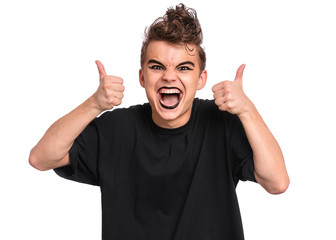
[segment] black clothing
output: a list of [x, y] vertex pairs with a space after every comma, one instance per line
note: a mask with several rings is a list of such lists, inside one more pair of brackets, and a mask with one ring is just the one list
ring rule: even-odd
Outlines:
[[235, 189], [239, 180], [248, 180], [255, 181], [252, 151], [241, 123], [237, 116], [219, 110], [214, 101], [194, 99], [191, 117], [187, 124], [177, 129], [164, 129], [154, 123], [151, 116], [151, 108], [149, 104], [139, 105], [124, 109], [118, 109], [107, 112], [90, 123], [74, 143], [70, 151], [70, 165], [55, 170], [57, 174], [71, 180], [100, 186], [102, 197], [102, 232], [103, 240], [225, 240], [244, 240], [240, 213]]

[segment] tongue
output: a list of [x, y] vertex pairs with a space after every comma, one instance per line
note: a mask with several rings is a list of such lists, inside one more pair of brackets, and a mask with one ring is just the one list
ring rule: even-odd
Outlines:
[[179, 99], [178, 100], [178, 95], [174, 94], [162, 94], [162, 103], [166, 106], [173, 106], [177, 104]]

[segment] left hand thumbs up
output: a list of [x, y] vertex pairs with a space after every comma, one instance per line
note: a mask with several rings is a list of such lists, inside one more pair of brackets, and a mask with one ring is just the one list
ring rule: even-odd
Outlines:
[[245, 66], [247, 65], [244, 64], [240, 65], [240, 66], [237, 71], [236, 74], [234, 81], [235, 82], [238, 84], [242, 87], [243, 85], [242, 80], [243, 76], [243, 72], [245, 68]]
[[216, 104], [221, 111], [227, 111], [233, 114], [237, 114], [238, 116], [248, 111], [252, 107], [255, 105], [251, 102], [245, 94], [243, 90], [243, 84], [242, 82], [243, 74], [246, 64], [241, 64], [236, 73], [234, 81], [224, 81], [217, 84], [213, 86], [212, 90], [214, 94], [213, 95]]

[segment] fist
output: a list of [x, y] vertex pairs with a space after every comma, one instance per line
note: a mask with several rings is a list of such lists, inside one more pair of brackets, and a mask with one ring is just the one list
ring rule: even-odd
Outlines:
[[99, 75], [99, 79], [100, 83], [98, 88], [96, 92], [95, 92], [93, 96], [97, 107], [100, 111], [103, 111], [111, 109], [115, 106], [117, 106], [121, 104], [122, 103], [122, 99], [124, 96], [123, 92], [125, 89], [122, 78], [110, 75], [107, 75], [104, 66], [101, 62], [97, 60], [96, 63], [98, 69]]
[[248, 99], [243, 90], [242, 81], [243, 73], [245, 66], [243, 63], [238, 69], [234, 81], [224, 81], [217, 84], [213, 86], [212, 90], [214, 94], [213, 95], [216, 104], [221, 111], [227, 111], [233, 114], [240, 115], [246, 112], [248, 112], [251, 107], [253, 107], [253, 103]]

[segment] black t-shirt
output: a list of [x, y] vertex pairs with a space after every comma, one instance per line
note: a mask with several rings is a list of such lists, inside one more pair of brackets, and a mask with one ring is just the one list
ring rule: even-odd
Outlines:
[[70, 165], [54, 170], [62, 177], [84, 183], [100, 186], [102, 198], [102, 240], [220, 240], [224, 239], [237, 240], [244, 239], [240, 213], [235, 189], [239, 180], [255, 181], [252, 151], [241, 123], [237, 116], [219, 110], [214, 101], [194, 99], [191, 117], [186, 125], [175, 129], [165, 129], [156, 125], [151, 118], [151, 108], [149, 104], [133, 106], [129, 108], [110, 111], [92, 121], [75, 141], [70, 151]]

